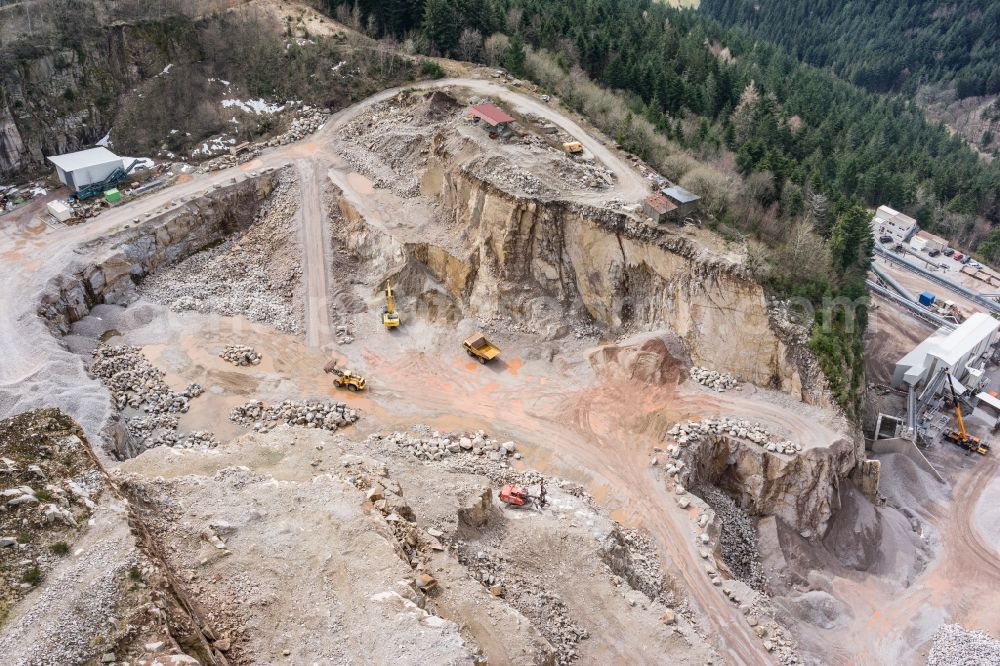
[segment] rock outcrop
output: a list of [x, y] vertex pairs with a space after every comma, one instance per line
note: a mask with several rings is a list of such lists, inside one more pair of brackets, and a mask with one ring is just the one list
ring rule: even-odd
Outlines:
[[5, 54], [4, 67], [0, 68], [0, 180], [45, 169], [45, 155], [65, 153], [91, 146], [107, 133], [118, 106], [118, 95], [140, 81], [142, 69], [136, 59], [143, 55], [142, 39], [135, 39], [130, 52], [126, 25], [115, 25], [102, 29], [98, 37], [75, 46], [22, 48]]
[[38, 313], [55, 333], [66, 334], [71, 324], [85, 316], [93, 306], [102, 303], [126, 305], [134, 299], [136, 286], [142, 278], [160, 267], [177, 262], [207, 247], [250, 223], [258, 206], [274, 188], [275, 178], [274, 173], [264, 173], [257, 177], [229, 185], [191, 202], [181, 202], [164, 212], [97, 242], [100, 246], [90, 255], [94, 258], [85, 265], [72, 268], [49, 282], [39, 304]]
[[685, 487], [716, 486], [733, 498], [738, 506], [752, 516], [776, 516], [807, 538], [824, 534], [831, 517], [839, 508], [839, 489], [842, 479], [850, 475], [857, 465], [855, 445], [848, 439], [840, 440], [830, 447], [808, 449], [794, 456], [781, 455], [725, 435], [701, 438], [680, 451], [680, 460], [684, 463], [677, 477]]
[[[656, 229], [612, 210], [558, 201], [538, 201], [507, 193], [461, 169], [442, 163], [435, 168], [443, 174], [436, 190], [425, 192], [436, 197], [465, 252], [428, 242], [404, 242], [366, 223], [345, 198], [338, 200], [342, 222], [336, 226], [337, 240], [381, 274], [390, 274], [402, 291], [420, 294], [417, 310], [469, 315], [490, 315], [496, 312], [514, 312], [527, 322], [539, 311], [562, 317], [565, 312], [583, 312], [615, 334], [669, 328], [683, 340], [693, 362], [762, 386], [775, 388], [811, 404], [831, 406], [822, 375], [806, 354], [786, 344], [785, 336], [772, 325], [768, 300], [762, 287], [740, 266], [701, 249], [686, 237], [665, 229]], [[422, 283], [429, 275], [435, 287]]]

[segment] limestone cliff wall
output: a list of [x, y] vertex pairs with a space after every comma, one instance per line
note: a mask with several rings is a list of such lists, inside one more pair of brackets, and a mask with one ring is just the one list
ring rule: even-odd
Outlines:
[[195, 200], [143, 221], [138, 225], [96, 242], [85, 255], [92, 257], [87, 263], [73, 267], [49, 281], [40, 299], [38, 313], [57, 334], [67, 333], [71, 324], [85, 316], [96, 304], [128, 304], [135, 296], [135, 287], [142, 278], [162, 266], [178, 262], [250, 224], [261, 201], [267, 197], [277, 184], [273, 174], [263, 174], [258, 177], [224, 187]]
[[831, 406], [824, 381], [808, 351], [789, 341], [772, 324], [764, 289], [739, 266], [704, 253], [682, 236], [656, 229], [609, 210], [554, 201], [542, 202], [513, 196], [462, 170], [450, 169], [438, 164], [437, 192], [447, 220], [467, 250], [461, 253], [449, 252], [432, 243], [401, 243], [369, 226], [342, 199], [340, 206], [349, 222], [340, 236], [382, 273], [412, 274], [417, 267], [428, 272], [462, 313], [469, 314], [512, 313], [529, 319], [539, 298], [551, 299], [565, 312], [585, 312], [615, 334], [669, 328], [684, 340], [693, 362], [730, 373], [761, 386], [776, 388], [811, 404]]
[[755, 445], [726, 436], [701, 439], [681, 450], [680, 458], [684, 463], [678, 477], [685, 486], [696, 490], [698, 486], [713, 485], [726, 492], [751, 516], [776, 516], [806, 537], [821, 536], [825, 533], [830, 519], [839, 508], [839, 484], [858, 469], [857, 451], [852, 441], [844, 438], [829, 447], [808, 449], [795, 456], [774, 453]]

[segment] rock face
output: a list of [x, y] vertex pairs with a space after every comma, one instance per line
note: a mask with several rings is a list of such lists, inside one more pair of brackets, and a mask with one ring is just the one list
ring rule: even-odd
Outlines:
[[273, 190], [275, 177], [271, 174], [264, 174], [259, 177], [231, 185], [190, 203], [184, 203], [100, 242], [105, 246], [93, 254], [94, 258], [88, 265], [74, 267], [49, 282], [39, 304], [38, 313], [55, 333], [68, 334], [70, 324], [84, 317], [94, 305], [104, 303], [125, 305], [135, 299], [136, 284], [145, 276], [160, 267], [183, 259], [250, 223], [259, 204]]
[[[338, 240], [378, 272], [391, 274], [401, 290], [424, 294], [417, 302], [417, 309], [485, 316], [500, 311], [521, 313], [525, 320], [538, 309], [584, 312], [615, 334], [669, 327], [685, 342], [693, 362], [762, 386], [773, 387], [812, 404], [831, 405], [821, 374], [802, 354], [785, 343], [786, 336], [773, 325], [764, 291], [741, 267], [705, 253], [685, 237], [638, 223], [623, 213], [558, 201], [538, 201], [512, 195], [466, 172], [443, 163], [435, 168], [442, 173], [437, 188], [424, 193], [439, 198], [453, 227], [468, 251], [461, 253], [431, 243], [401, 242], [367, 225], [346, 199], [339, 202], [344, 223], [336, 229]], [[408, 276], [429, 274], [436, 283], [436, 289], [406, 288]]]
[[36, 172], [46, 167], [44, 156], [83, 149], [96, 143], [107, 131], [115, 114], [119, 94], [141, 80], [142, 66], [133, 58], [142, 54], [141, 39], [134, 35], [133, 53], [129, 53], [125, 25], [105, 27], [98, 38], [75, 47], [49, 48], [39, 47], [26, 54], [16, 53], [12, 65], [0, 68], [0, 156], [0, 179], [15, 177], [22, 172]]
[[492, 491], [490, 487], [484, 487], [481, 492], [475, 493], [471, 493], [464, 500], [458, 510], [458, 518], [460, 523], [467, 526], [475, 528], [483, 527], [488, 521], [490, 509], [492, 505]]
[[838, 491], [842, 479], [850, 474], [856, 466], [856, 451], [853, 443], [845, 438], [828, 447], [808, 449], [793, 457], [781, 455], [725, 435], [699, 439], [680, 451], [680, 458], [684, 464], [677, 475], [684, 487], [715, 486], [726, 492], [750, 516], [776, 516], [805, 536], [823, 535], [833, 513], [840, 508]]

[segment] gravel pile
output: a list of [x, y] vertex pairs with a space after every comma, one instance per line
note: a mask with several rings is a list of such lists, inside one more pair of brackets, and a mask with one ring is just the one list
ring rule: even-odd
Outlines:
[[[188, 412], [190, 400], [201, 395], [204, 391], [200, 384], [192, 383], [179, 393], [172, 391], [163, 380], [164, 373], [150, 364], [137, 346], [111, 346], [103, 344], [92, 352], [95, 359], [90, 368], [90, 373], [99, 378], [111, 393], [116, 409], [126, 413], [123, 420], [127, 431], [136, 444], [139, 451], [161, 445], [208, 448], [218, 445], [204, 443], [200, 433], [182, 436], [176, 432], [179, 422], [177, 414]], [[142, 410], [146, 414], [133, 416], [130, 410]], [[208, 435], [213, 441], [215, 436]]]
[[933, 643], [927, 659], [927, 666], [1000, 666], [1000, 642], [981, 631], [969, 631], [957, 624], [945, 624], [940, 627], [933, 637]]
[[156, 272], [145, 279], [139, 287], [139, 293], [147, 299], [168, 305], [174, 311], [212, 312], [228, 316], [242, 316], [292, 334], [302, 333], [304, 321], [301, 288], [301, 251], [298, 247], [293, 222], [299, 206], [299, 190], [297, 182], [291, 176], [283, 175], [275, 191], [258, 212], [252, 224], [243, 232], [230, 237], [220, 245], [196, 254], [179, 263]]
[[179, 421], [176, 416], [168, 414], [158, 414], [152, 415], [125, 419], [126, 427], [130, 435], [138, 441], [144, 441], [155, 434], [158, 435], [166, 431], [174, 431], [178, 426]]
[[305, 105], [298, 112], [289, 129], [281, 135], [265, 143], [266, 146], [284, 145], [298, 141], [322, 127], [329, 118], [329, 113], [322, 109]]
[[673, 595], [668, 589], [656, 545], [647, 533], [631, 528], [617, 526], [601, 543], [602, 558], [614, 574], [624, 580], [630, 587], [643, 593], [651, 600], [658, 600], [669, 606], [674, 605]]
[[269, 406], [260, 401], [255, 400], [234, 408], [230, 415], [230, 420], [243, 425], [252, 426], [255, 431], [267, 432], [280, 423], [327, 430], [332, 432], [357, 421], [359, 417], [357, 411], [342, 403], [288, 400]]
[[758, 423], [726, 417], [716, 419], [706, 419], [702, 421], [688, 421], [683, 424], [676, 424], [666, 433], [681, 447], [700, 441], [702, 437], [709, 437], [721, 435], [747, 440], [764, 448], [769, 452], [773, 452], [781, 454], [794, 455], [802, 451], [802, 445], [786, 440], [780, 440], [775, 437], [765, 428]]
[[140, 409], [152, 415], [189, 411], [188, 400], [202, 394], [203, 390], [198, 384], [191, 384], [183, 392], [177, 393], [172, 391], [163, 380], [164, 373], [151, 365], [141, 352], [140, 348], [126, 345], [120, 346], [101, 345], [91, 353], [95, 357], [90, 367], [91, 374], [100, 379], [110, 393], [117, 409], [122, 410], [127, 408]]
[[555, 194], [530, 172], [512, 163], [500, 155], [494, 155], [483, 161], [474, 162], [463, 168], [475, 177], [492, 184], [505, 191], [531, 196], [550, 195]]
[[241, 366], [246, 366], [257, 365], [261, 362], [262, 356], [253, 347], [242, 345], [227, 345], [224, 350], [219, 356], [226, 361], [234, 365]]
[[342, 129], [338, 152], [355, 170], [369, 178], [375, 187], [389, 189], [399, 196], [406, 199], [420, 194], [420, 174], [431, 148], [430, 139], [438, 134], [448, 124], [455, 124], [459, 113], [432, 113], [435, 107], [449, 107], [456, 102], [445, 94], [427, 97], [403, 95], [374, 105]]
[[421, 460], [441, 460], [447, 456], [462, 454], [469, 454], [477, 456], [484, 456], [495, 462], [501, 462], [512, 456], [520, 458], [520, 454], [516, 453], [516, 444], [510, 440], [502, 443], [489, 438], [481, 431], [474, 435], [442, 434], [428, 438], [422, 438], [402, 433], [394, 433], [385, 437], [386, 441], [400, 448], [404, 448], [415, 457]]
[[709, 486], [703, 488], [697, 493], [715, 512], [721, 523], [720, 547], [723, 560], [730, 569], [735, 577], [755, 589], [760, 590], [764, 588], [765, 579], [758, 549], [758, 535], [755, 525], [742, 509], [740, 509], [730, 497], [717, 488]]
[[459, 561], [469, 570], [470, 574], [488, 589], [501, 593], [512, 606], [532, 620], [533, 624], [556, 651], [556, 663], [563, 666], [576, 662], [579, 657], [576, 647], [580, 641], [589, 638], [589, 632], [573, 620], [567, 606], [558, 595], [553, 593], [524, 573], [515, 565], [509, 565], [505, 558], [496, 553], [480, 549], [475, 545], [460, 541], [455, 544]]
[[164, 445], [174, 448], [197, 449], [203, 450], [215, 448], [220, 444], [213, 433], [204, 431], [193, 431], [189, 433], [182, 435], [175, 432], [165, 432], [159, 435], [150, 443], [150, 447]]
[[719, 392], [723, 392], [728, 389], [735, 388], [738, 384], [736, 378], [727, 373], [715, 371], [704, 367], [694, 366], [689, 371], [691, 378], [698, 383]]

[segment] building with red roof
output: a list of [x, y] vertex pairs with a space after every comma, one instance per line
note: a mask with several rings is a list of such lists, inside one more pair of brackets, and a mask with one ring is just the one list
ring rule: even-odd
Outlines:
[[468, 110], [468, 117], [476, 118], [495, 128], [501, 128], [514, 121], [514, 118], [507, 114], [501, 109], [495, 105], [490, 103], [483, 103], [485, 104], [471, 105]]

